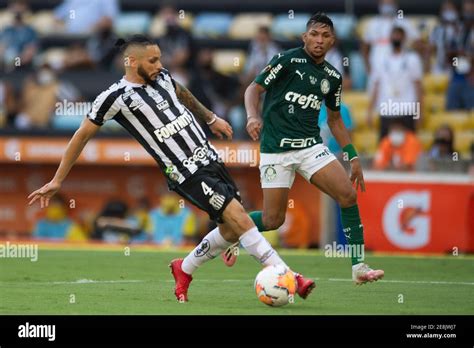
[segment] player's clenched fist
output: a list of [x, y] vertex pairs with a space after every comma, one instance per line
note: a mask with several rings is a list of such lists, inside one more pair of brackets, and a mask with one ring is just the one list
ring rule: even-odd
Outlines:
[[246, 128], [249, 135], [255, 142], [257, 139], [258, 141], [262, 126], [262, 121], [260, 117], [249, 117], [247, 122], [247, 126]]
[[33, 204], [36, 200], [40, 199], [40, 204], [41, 208], [46, 207], [49, 205], [49, 201], [52, 196], [59, 190], [61, 185], [57, 182], [51, 181], [45, 185], [41, 188], [31, 193], [28, 197], [28, 199], [31, 199], [29, 203], [29, 205]]

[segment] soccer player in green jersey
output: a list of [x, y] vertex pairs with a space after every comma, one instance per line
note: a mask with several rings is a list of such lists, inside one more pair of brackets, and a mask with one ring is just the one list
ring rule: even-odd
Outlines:
[[[273, 57], [269, 64], [256, 78], [247, 89], [245, 95], [245, 104], [248, 120], [246, 129], [253, 140], [260, 139], [260, 166], [261, 182], [264, 198], [263, 211], [250, 212], [250, 215], [260, 231], [277, 229], [284, 223], [289, 192], [297, 172], [314, 185], [337, 201], [341, 208], [341, 217], [345, 235], [350, 247], [352, 263], [352, 276], [355, 283], [360, 284], [375, 281], [383, 277], [385, 271], [371, 269], [364, 262], [364, 247], [363, 228], [357, 203], [357, 190], [366, 191], [361, 165], [355, 149], [351, 142], [349, 134], [343, 123], [340, 112], [342, 80], [341, 74], [325, 60], [326, 53], [333, 45], [335, 40], [333, 23], [329, 17], [322, 13], [317, 13], [310, 18], [307, 24], [306, 32], [302, 35], [304, 46], [288, 50]], [[341, 164], [322, 142], [318, 120], [320, 109], [323, 101], [327, 107], [329, 128], [350, 161], [351, 172], [350, 179]], [[227, 266], [236, 261], [234, 253], [227, 251], [223, 256]], [[266, 92], [263, 107], [262, 118], [259, 111], [260, 97]]]

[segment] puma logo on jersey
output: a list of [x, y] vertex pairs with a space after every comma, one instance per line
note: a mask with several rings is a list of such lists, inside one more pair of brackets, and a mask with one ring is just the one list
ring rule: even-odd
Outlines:
[[301, 105], [302, 110], [303, 109], [307, 109], [309, 107], [316, 110], [320, 110], [322, 102], [322, 100], [318, 100], [318, 99], [317, 95], [311, 94], [307, 96], [302, 94], [290, 91], [286, 93], [285, 98], [287, 101]]
[[303, 79], [303, 75], [306, 73], [304, 72], [302, 73], [298, 71], [300, 70], [296, 70], [296, 72], [300, 77], [302, 81]]

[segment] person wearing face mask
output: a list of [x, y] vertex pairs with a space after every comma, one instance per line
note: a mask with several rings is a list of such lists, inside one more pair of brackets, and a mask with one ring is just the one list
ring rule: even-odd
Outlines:
[[382, 139], [388, 132], [388, 128], [392, 119], [397, 119], [404, 123], [405, 127], [415, 132], [417, 123], [421, 117], [421, 110], [423, 110], [423, 94], [422, 81], [423, 71], [421, 59], [417, 53], [407, 50], [405, 44], [406, 37], [404, 29], [400, 27], [396, 27], [392, 30], [391, 37], [391, 52], [384, 57], [374, 70], [373, 74], [374, 87], [370, 96], [370, 101], [367, 119], [369, 125], [373, 124], [374, 111], [380, 116], [380, 120], [379, 139]]
[[455, 46], [457, 38], [460, 34], [462, 27], [456, 6], [451, 0], [447, 0], [441, 4], [439, 23], [434, 28], [429, 39], [431, 51], [435, 52], [435, 61], [431, 70], [433, 74], [447, 74], [450, 70], [451, 66], [447, 54], [451, 47]]
[[391, 123], [388, 135], [383, 138], [380, 144], [374, 159], [373, 167], [377, 170], [388, 170], [407, 171], [414, 170], [417, 161], [421, 153], [422, 149], [421, 143], [413, 132], [406, 128], [404, 124], [398, 120]]
[[20, 100], [20, 109], [14, 120], [14, 126], [19, 129], [44, 128], [49, 126], [51, 118], [55, 113], [57, 109], [57, 103], [70, 102], [74, 102], [80, 100], [80, 93], [72, 84], [59, 80], [54, 70], [48, 64], [44, 64], [33, 75], [26, 78], [21, 88], [22, 92]]
[[449, 63], [451, 61], [451, 76], [447, 91], [446, 106], [446, 110], [470, 110], [474, 109], [474, 16], [474, 0], [464, 0], [462, 4], [462, 20], [461, 29], [450, 48], [447, 54]]
[[63, 196], [57, 195], [51, 199], [50, 204], [46, 210], [45, 218], [39, 219], [34, 228], [33, 237], [36, 239], [59, 240], [67, 240], [82, 241], [87, 240], [87, 234], [81, 227], [68, 217], [67, 204]]
[[28, 11], [28, 7], [26, 1], [10, 1], [9, 10], [12, 14], [13, 19], [13, 23], [0, 32], [0, 65], [4, 65], [5, 69], [8, 71], [18, 68], [31, 67], [32, 60], [36, 53], [38, 48], [38, 38], [35, 30], [24, 22], [24, 17]]
[[379, 14], [370, 19], [363, 34], [361, 48], [365, 63], [366, 69], [369, 73], [369, 92], [372, 87], [371, 75], [373, 70], [377, 65], [379, 60], [384, 58], [390, 51], [390, 39], [392, 30], [395, 26], [403, 28], [406, 34], [406, 40], [408, 45], [415, 43], [419, 40], [419, 34], [416, 28], [409, 21], [405, 19], [405, 15], [399, 9], [396, 0], [379, 0], [378, 6]]
[[[239, 86], [237, 79], [230, 76], [226, 76], [215, 70], [212, 64], [213, 56], [213, 50], [208, 48], [203, 48], [197, 53], [196, 66], [192, 73], [189, 85], [190, 91], [201, 101], [203, 105], [221, 115], [227, 115], [229, 109], [235, 97]], [[210, 132], [206, 129], [205, 131], [210, 135]], [[245, 128], [243, 125], [239, 128]]]
[[447, 125], [442, 125], [436, 130], [433, 143], [429, 152], [429, 157], [432, 159], [453, 159], [453, 153], [455, 152], [454, 147], [454, 133], [452, 129]]
[[189, 79], [188, 70], [190, 70], [194, 67], [194, 63], [192, 54], [193, 50], [193, 40], [191, 34], [180, 26], [180, 22], [178, 11], [170, 1], [161, 7], [160, 16], [164, 21], [166, 26], [165, 34], [159, 38], [159, 45], [164, 53], [162, 59], [163, 65], [173, 74], [174, 79], [185, 86], [189, 86]]

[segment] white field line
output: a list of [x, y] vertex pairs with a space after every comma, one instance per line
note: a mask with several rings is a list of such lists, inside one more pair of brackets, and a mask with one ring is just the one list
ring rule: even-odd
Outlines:
[[91, 284], [103, 284], [126, 283], [139, 283], [146, 282], [143, 280], [98, 280], [84, 279], [80, 279], [75, 281], [63, 281], [41, 282], [33, 282], [29, 281], [25, 282], [21, 281], [0, 281], [0, 285], [3, 284], [15, 284], [20, 283], [18, 284], [39, 285], [64, 285], [68, 284], [72, 285]]
[[[11, 284], [15, 283], [41, 285], [62, 285], [69, 284], [73, 285], [90, 284], [108, 284], [131, 283], [156, 282], [155, 281], [135, 280], [99, 280], [82, 279], [75, 281], [65, 281], [43, 282], [39, 282], [5, 281], [0, 281], [0, 284]], [[440, 281], [432, 281], [428, 280], [424, 281], [396, 280], [380, 280], [377, 282], [384, 283], [416, 284], [443, 285], [463, 285], [474, 286], [474, 282]], [[198, 278], [194, 281], [201, 282], [253, 282], [253, 279], [200, 279]], [[352, 280], [348, 278], [334, 278], [324, 279], [313, 277], [310, 278], [316, 281], [341, 282], [352, 282]], [[174, 280], [170, 279], [168, 280], [158, 280], [158, 282], [174, 283]]]

